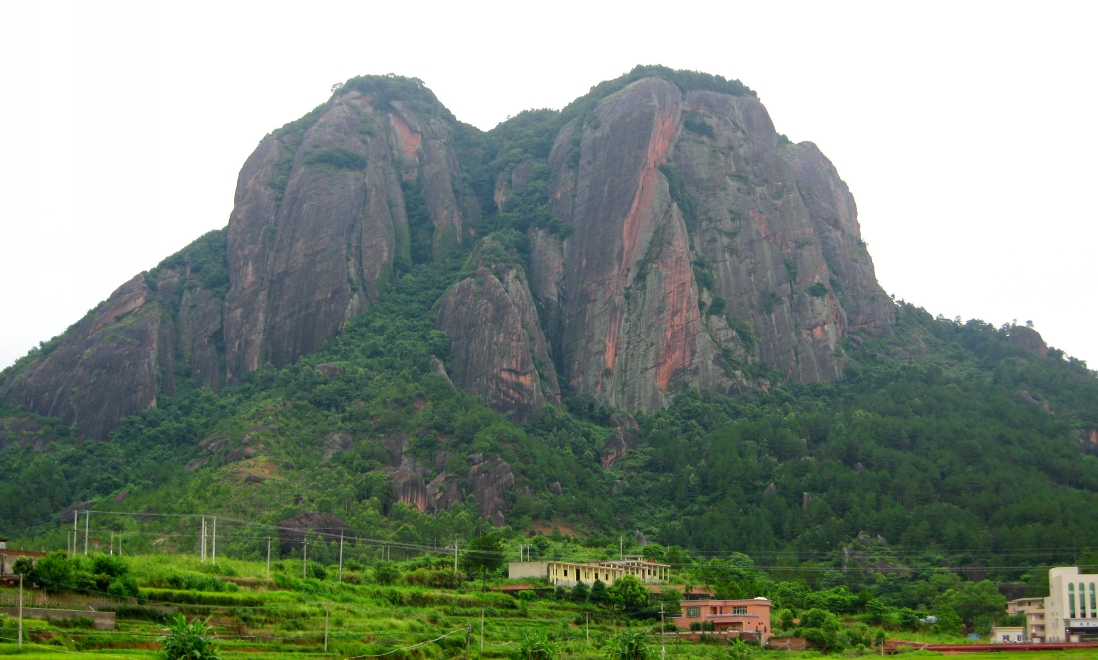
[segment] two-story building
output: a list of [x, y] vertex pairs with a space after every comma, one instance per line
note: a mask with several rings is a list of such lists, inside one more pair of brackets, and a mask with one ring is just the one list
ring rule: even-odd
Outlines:
[[1046, 636], [1045, 629], [1045, 621], [1044, 598], [1036, 597], [1032, 598], [1021, 598], [1007, 602], [1007, 613], [1011, 615], [1021, 614], [1025, 615], [1026, 621], [1024, 628], [1024, 640], [1029, 641], [1044, 641]]
[[690, 629], [692, 623], [712, 623], [712, 629], [718, 632], [744, 632], [756, 634], [764, 646], [772, 631], [770, 618], [771, 602], [762, 596], [753, 599], [741, 600], [681, 600], [682, 615], [673, 619], [673, 623], [681, 628]]
[[1050, 569], [1049, 578], [1050, 595], [1044, 599], [1045, 641], [1054, 643], [1090, 641], [1098, 638], [1098, 593], [1095, 588], [1098, 583], [1098, 575], [1080, 573], [1078, 567], [1055, 567]]
[[24, 557], [30, 558], [35, 564], [42, 557], [46, 556], [46, 553], [40, 552], [17, 550], [7, 548], [8, 539], [0, 539], [0, 577], [14, 574], [14, 564], [17, 559]]

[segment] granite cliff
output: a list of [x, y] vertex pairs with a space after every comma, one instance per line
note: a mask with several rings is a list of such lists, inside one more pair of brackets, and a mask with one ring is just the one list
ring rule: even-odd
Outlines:
[[[282, 368], [336, 336], [348, 321], [367, 312], [389, 282], [422, 263], [455, 264], [454, 286], [435, 304], [436, 327], [450, 339], [450, 350], [435, 370], [513, 419], [525, 419], [562, 396], [589, 395], [615, 408], [650, 411], [666, 406], [676, 393], [691, 387], [731, 395], [781, 377], [809, 383], [843, 377], [843, 338], [853, 333], [888, 334], [897, 312], [874, 278], [872, 262], [860, 235], [854, 200], [835, 168], [812, 143], [793, 144], [778, 134], [755, 94], [736, 81], [655, 67], [640, 67], [624, 77], [600, 85], [563, 111], [519, 117], [486, 134], [459, 123], [417, 79], [374, 76], [351, 79], [314, 111], [263, 138], [240, 172], [230, 223], [122, 286], [69, 330], [4, 371], [0, 392], [9, 401], [76, 426], [79, 437], [105, 439], [121, 419], [172, 395], [181, 377], [217, 390], [268, 364]], [[509, 137], [508, 128], [532, 119], [539, 121], [534, 142]]]

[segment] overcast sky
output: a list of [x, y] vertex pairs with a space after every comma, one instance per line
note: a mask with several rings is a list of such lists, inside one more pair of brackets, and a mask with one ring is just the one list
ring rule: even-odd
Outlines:
[[239, 167], [265, 134], [326, 100], [332, 84], [360, 74], [393, 72], [421, 78], [460, 119], [486, 130], [525, 108], [562, 107], [600, 81], [620, 75], [639, 63], [656, 63], [737, 78], [758, 92], [779, 130], [795, 141], [814, 141], [833, 162], [857, 199], [863, 231], [884, 290], [948, 317], [981, 318], [993, 323], [1033, 320], [1048, 342], [1098, 366], [1098, 307], [1094, 302], [1098, 216], [1091, 198], [1096, 178], [1096, 3], [771, 2], [655, 3], [292, 2], [4, 2], [0, 3], [0, 367], [7, 366], [38, 342], [59, 334], [122, 283], [209, 230], [226, 226]]

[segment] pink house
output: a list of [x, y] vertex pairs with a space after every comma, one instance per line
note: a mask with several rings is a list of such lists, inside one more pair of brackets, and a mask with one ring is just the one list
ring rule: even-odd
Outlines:
[[679, 628], [690, 629], [692, 623], [711, 623], [713, 630], [720, 632], [742, 632], [758, 634], [764, 643], [771, 633], [770, 612], [772, 602], [765, 598], [759, 597], [754, 599], [738, 600], [681, 600], [682, 615], [672, 620]]

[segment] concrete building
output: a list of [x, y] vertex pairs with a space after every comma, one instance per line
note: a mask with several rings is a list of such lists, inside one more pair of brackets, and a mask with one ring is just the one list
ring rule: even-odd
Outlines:
[[663, 583], [669, 579], [669, 565], [637, 557], [627, 557], [622, 560], [594, 562], [541, 561], [510, 562], [508, 566], [508, 578], [513, 579], [544, 579], [554, 586], [564, 586], [571, 587], [581, 582], [591, 586], [597, 579], [609, 586], [626, 574], [634, 575], [645, 583]]
[[761, 643], [765, 644], [771, 632], [770, 612], [772, 602], [765, 598], [759, 597], [748, 600], [681, 600], [682, 615], [671, 620], [680, 628], [690, 629], [692, 623], [712, 623], [716, 632], [748, 632], [758, 635]]
[[7, 549], [7, 539], [0, 539], [0, 577], [12, 575], [14, 572], [13, 566], [16, 560], [22, 557], [29, 557], [35, 564], [42, 557], [46, 556], [47, 553]]
[[1026, 641], [1025, 636], [1025, 628], [1021, 626], [1013, 627], [1015, 626], [996, 626], [991, 628], [990, 642], [994, 644], [1022, 643]]
[[1045, 623], [1044, 598], [1038, 597], [1034, 598], [1021, 598], [1007, 602], [1007, 613], [1011, 615], [1024, 614], [1026, 618], [1024, 637], [1025, 641], [1044, 641], [1046, 636], [1045, 629]]
[[1056, 567], [1049, 570], [1050, 595], [1044, 599], [1045, 629], [1045, 642], [1071, 642], [1090, 641], [1098, 639], [1098, 594], [1095, 589], [1098, 584], [1098, 574], [1080, 574], [1078, 567]]

